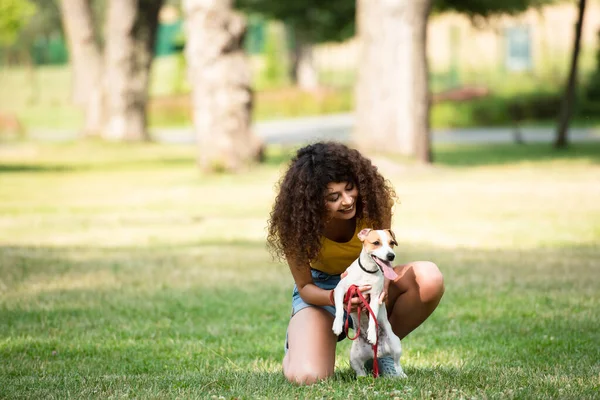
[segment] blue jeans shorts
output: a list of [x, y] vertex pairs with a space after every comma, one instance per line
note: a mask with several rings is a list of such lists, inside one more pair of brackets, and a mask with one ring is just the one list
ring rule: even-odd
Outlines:
[[[341, 279], [340, 275], [331, 275], [321, 271], [311, 269], [311, 273], [314, 284], [321, 289], [330, 290], [334, 289]], [[323, 306], [315, 306], [307, 303], [300, 297], [296, 284], [294, 287], [292, 294], [292, 307], [291, 318], [298, 312], [308, 307], [318, 307], [325, 310], [335, 317], [335, 306], [331, 305]], [[338, 341], [343, 340], [346, 336], [345, 332], [342, 332], [338, 337]], [[285, 349], [287, 352], [288, 347], [287, 332], [286, 333]], [[348, 319], [347, 311], [344, 311], [344, 320]], [[350, 317], [349, 322], [349, 328], [352, 328], [352, 320]]]

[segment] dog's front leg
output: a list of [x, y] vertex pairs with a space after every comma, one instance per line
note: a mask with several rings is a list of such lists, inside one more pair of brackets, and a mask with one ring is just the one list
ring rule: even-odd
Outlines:
[[335, 316], [332, 329], [335, 335], [340, 335], [343, 329], [344, 323], [344, 306], [343, 302], [347, 289], [347, 285], [341, 281], [334, 290]]
[[367, 335], [367, 339], [372, 345], [376, 344], [377, 340], [377, 333], [376, 318], [378, 318], [380, 305], [379, 302], [379, 295], [375, 296], [372, 292], [370, 303], [370, 307], [373, 313], [372, 316], [369, 312], [369, 321]]

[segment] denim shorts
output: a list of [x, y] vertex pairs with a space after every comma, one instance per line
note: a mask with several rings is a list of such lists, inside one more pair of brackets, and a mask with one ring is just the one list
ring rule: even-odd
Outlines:
[[[311, 273], [314, 284], [321, 289], [330, 290], [334, 289], [341, 279], [340, 275], [331, 275], [321, 271], [311, 269]], [[335, 318], [335, 306], [331, 305], [323, 306], [315, 306], [307, 303], [300, 297], [296, 284], [294, 287], [292, 294], [292, 307], [291, 318], [298, 312], [307, 307], [318, 307], [323, 309], [330, 313]], [[344, 309], [344, 322], [347, 318], [349, 321], [349, 328], [353, 328], [352, 319], [348, 319], [347, 313]], [[342, 332], [338, 337], [338, 341], [343, 340], [346, 336], [345, 332]], [[285, 349], [288, 350], [287, 331], [286, 334], [286, 338]]]

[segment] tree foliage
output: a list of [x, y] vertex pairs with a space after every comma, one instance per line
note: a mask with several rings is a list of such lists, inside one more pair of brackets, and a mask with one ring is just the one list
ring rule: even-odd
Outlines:
[[[328, 41], [341, 41], [353, 36], [355, 31], [356, 0], [338, 0], [326, 1], [316, 0], [294, 1], [270, 0], [236, 0], [236, 7], [245, 12], [260, 14], [268, 18], [280, 20], [293, 27], [298, 32], [302, 32], [306, 40], [311, 43], [318, 43]], [[471, 17], [487, 17], [497, 14], [514, 14], [522, 12], [531, 7], [538, 7], [559, 1], [558, 0], [438, 0], [434, 2], [434, 12], [455, 11], [465, 14]]]
[[316, 43], [328, 41], [341, 41], [353, 36], [355, 32], [355, 24], [356, 0], [333, 0], [329, 1], [315, 0], [293, 1], [269, 0], [235, 0], [235, 6], [244, 12], [260, 14], [266, 17], [283, 21], [297, 32], [301, 33], [305, 41], [312, 43]]
[[62, 34], [62, 27], [60, 10], [57, 0], [27, 0], [35, 4], [36, 8], [36, 12], [32, 17], [30, 23], [24, 27], [23, 35], [32, 38], [42, 36], [48, 37], [54, 34]]
[[0, 3], [0, 45], [11, 45], [16, 39], [22, 28], [34, 14], [36, 9], [35, 5], [28, 0], [2, 0]]
[[496, 0], [437, 0], [434, 4], [434, 10], [438, 12], [449, 11], [454, 11], [465, 14], [472, 17], [478, 16], [483, 17], [488, 17], [497, 14], [514, 14], [522, 12], [531, 7], [540, 7], [557, 1], [559, 0], [504, 0], [500, 1]]
[[[29, 47], [37, 37], [50, 37], [57, 34], [64, 37], [63, 27], [61, 19], [60, 0], [0, 0], [0, 20], [4, 19], [3, 7], [7, 4], [13, 3], [24, 4], [28, 4], [33, 6], [33, 11], [27, 19], [24, 18], [17, 33], [18, 45], [25, 47]], [[104, 17], [106, 6], [106, 0], [91, 0], [91, 4], [93, 9], [93, 19], [96, 35], [99, 42], [102, 42], [102, 27], [104, 23]]]

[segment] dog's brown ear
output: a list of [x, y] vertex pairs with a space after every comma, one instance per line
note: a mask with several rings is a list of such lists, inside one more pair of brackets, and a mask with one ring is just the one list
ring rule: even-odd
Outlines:
[[372, 229], [362, 229], [357, 235], [360, 241], [363, 242], [366, 238], [369, 233]]
[[390, 229], [385, 229], [384, 231], [388, 233], [391, 236], [392, 240], [392, 244], [397, 246], [398, 244], [396, 240], [394, 232]]

